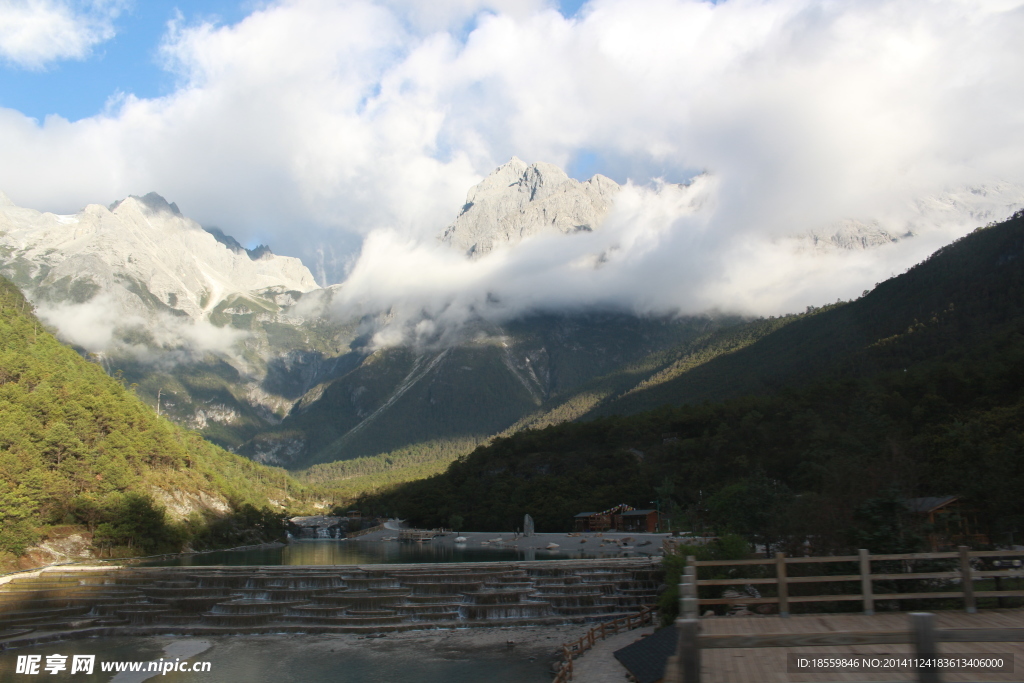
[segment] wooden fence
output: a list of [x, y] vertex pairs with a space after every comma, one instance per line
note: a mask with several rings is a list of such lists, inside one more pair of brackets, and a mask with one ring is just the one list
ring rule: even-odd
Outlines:
[[573, 679], [573, 658], [580, 656], [595, 645], [597, 638], [603, 640], [609, 635], [615, 635], [622, 631], [627, 631], [653, 623], [656, 612], [655, 608], [651, 606], [645, 608], [637, 614], [619, 618], [602, 624], [589, 630], [586, 634], [579, 639], [562, 645], [563, 661], [552, 683], [564, 683]]
[[[1024, 551], [973, 551], [962, 545], [957, 552], [890, 554], [872, 555], [862, 548], [858, 555], [823, 557], [786, 557], [784, 553], [777, 553], [774, 559], [697, 561], [693, 556], [688, 558], [687, 571], [691, 569], [693, 590], [681, 597], [692, 600], [686, 603], [689, 616], [698, 616], [701, 606], [727, 604], [777, 604], [780, 616], [789, 616], [791, 603], [860, 601], [865, 614], [873, 614], [875, 601], [934, 598], [962, 600], [965, 611], [976, 612], [976, 602], [978, 597], [1024, 597], [1024, 590], [974, 590], [974, 582], [979, 580], [1017, 578], [1024, 577], [1024, 569], [1009, 562], [1007, 569], [980, 570], [973, 567], [971, 562], [981, 558], [1024, 557]], [[877, 592], [873, 582], [886, 580], [940, 580], [959, 581], [960, 590], [950, 591], [932, 585], [933, 590], [914, 592]], [[951, 571], [872, 573], [871, 562], [900, 561], [903, 569], [910, 569], [912, 562], [925, 560], [958, 560], [958, 569]], [[774, 565], [774, 576], [766, 578], [739, 578], [699, 579], [698, 572], [702, 567], [733, 567]], [[774, 587], [776, 595], [769, 597], [739, 597], [701, 598], [699, 594], [701, 586], [766, 585]], [[789, 576], [789, 566], [808, 563], [859, 563], [859, 572], [855, 574], [837, 575]], [[854, 582], [860, 583], [860, 592], [811, 595], [790, 595], [789, 587], [795, 584]]]
[[[772, 560], [698, 561], [689, 556], [680, 587], [679, 648], [666, 669], [665, 683], [700, 683], [700, 650], [716, 648], [804, 647], [877, 644], [914, 644], [919, 659], [935, 655], [937, 642], [1024, 642], [1024, 628], [964, 629], [935, 630], [933, 614], [911, 613], [912, 628], [905, 632], [835, 632], [792, 634], [726, 635], [701, 635], [699, 618], [701, 605], [778, 603], [780, 616], [788, 616], [790, 603], [809, 602], [861, 601], [865, 614], [873, 614], [875, 601], [932, 598], [961, 598], [966, 612], [976, 612], [977, 597], [1023, 597], [1024, 590], [974, 591], [976, 580], [1024, 577], [1020, 565], [1009, 564], [1010, 569], [977, 570], [972, 567], [972, 559], [979, 558], [1023, 557], [1024, 551], [973, 551], [961, 546], [957, 552], [872, 555], [862, 548], [856, 556], [818, 557], [787, 557], [780, 553]], [[873, 581], [906, 579], [959, 580], [961, 590], [902, 593], [875, 593]], [[958, 559], [957, 571], [929, 572], [871, 573], [871, 561], [901, 561], [907, 569], [912, 561]], [[775, 585], [777, 596], [764, 598], [699, 598], [700, 586], [740, 585]], [[769, 578], [698, 579], [700, 567], [751, 566], [774, 565], [776, 576]], [[787, 568], [795, 563], [857, 562], [860, 570], [856, 575], [789, 576]], [[799, 596], [790, 596], [788, 590], [790, 583], [860, 582], [860, 593]], [[938, 683], [939, 670], [923, 668], [916, 671], [919, 683]]]

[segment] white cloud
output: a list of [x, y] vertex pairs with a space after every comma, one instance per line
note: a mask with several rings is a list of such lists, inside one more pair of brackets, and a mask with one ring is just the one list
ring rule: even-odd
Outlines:
[[54, 327], [61, 338], [91, 353], [118, 351], [132, 355], [145, 362], [172, 364], [184, 359], [202, 358], [206, 353], [213, 353], [233, 360], [237, 366], [245, 368], [246, 364], [238, 353], [237, 344], [248, 336], [247, 332], [227, 326], [218, 327], [205, 320], [193, 320], [159, 312], [144, 316], [127, 311], [125, 305], [108, 294], [101, 294], [84, 303], [40, 304], [36, 308], [41, 319]]
[[908, 228], [919, 231], [915, 237], [864, 251], [815, 247], [800, 235], [778, 237], [758, 230], [724, 231], [717, 221], [721, 181], [713, 176], [699, 176], [689, 185], [624, 186], [603, 228], [588, 234], [532, 236], [513, 248], [500, 248], [474, 261], [431, 240], [414, 240], [392, 231], [375, 231], [367, 239], [357, 265], [333, 298], [334, 313], [345, 318], [387, 310], [389, 315], [378, 322], [373, 345], [445, 344], [465, 333], [466, 322], [483, 321], [501, 322], [531, 311], [561, 311], [583, 307], [647, 314], [697, 314], [721, 310], [748, 315], [784, 314], [859, 296], [862, 290], [901, 272], [993, 216], [983, 212], [1013, 203], [1024, 208], [1024, 188], [1004, 186], [988, 188], [993, 197], [973, 203], [961, 196], [941, 196], [924, 206], [910, 205], [892, 213], [884, 227], [901, 236]]
[[[544, 305], [612, 305], [633, 310], [696, 310], [708, 307], [769, 313], [851, 296], [925, 255], [925, 240], [847, 256], [794, 255], [779, 239], [847, 217], [905, 225], [908, 201], [977, 182], [1024, 181], [1024, 52], [1018, 47], [1024, 24], [1022, 2], [880, 0], [858, 3], [822, 3], [815, 0], [731, 0], [715, 4], [693, 0], [592, 0], [570, 21], [546, 3], [451, 0], [423, 11], [419, 3], [315, 0], [283, 1], [267, 5], [233, 26], [175, 24], [167, 36], [162, 55], [181, 81], [176, 91], [157, 99], [126, 98], [105, 115], [70, 123], [54, 116], [39, 124], [12, 110], [0, 110], [0, 186], [21, 204], [68, 213], [85, 204], [158, 190], [204, 224], [219, 226], [245, 243], [268, 242], [279, 252], [301, 255], [315, 272], [350, 274], [344, 299], [347, 307], [389, 306], [454, 318]], [[596, 171], [636, 181], [618, 218], [604, 232], [536, 242], [469, 264], [437, 248], [432, 238], [455, 216], [470, 185], [511, 156], [566, 165], [585, 152], [604, 160]], [[671, 196], [642, 187], [658, 177], [680, 182], [706, 169], [717, 179], [704, 210], [671, 212]], [[936, 233], [953, 238], [972, 228], [956, 218]], [[600, 268], [582, 267], [605, 253]]]
[[9, 62], [30, 69], [39, 69], [54, 61], [65, 59], [80, 59], [86, 57], [94, 46], [115, 36], [113, 21], [121, 11], [125, 0], [94, 0], [90, 2], [74, 2], [66, 0], [0, 0], [0, 56]]
[[90, 352], [101, 352], [110, 349], [114, 344], [115, 327], [119, 324], [141, 324], [143, 319], [126, 317], [122, 309], [109, 296], [101, 295], [86, 303], [69, 305], [54, 305], [38, 304], [37, 313], [42, 320], [55, 327], [62, 338]]

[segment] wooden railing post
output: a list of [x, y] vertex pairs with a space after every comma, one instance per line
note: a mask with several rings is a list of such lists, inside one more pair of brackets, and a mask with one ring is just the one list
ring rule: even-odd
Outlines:
[[779, 616], [788, 618], [789, 614], [787, 571], [785, 561], [785, 553], [778, 552], [775, 559], [776, 563], [776, 571], [777, 591], [779, 603]]
[[[938, 655], [937, 641], [935, 625], [935, 615], [930, 613], [911, 613], [910, 616], [912, 625], [915, 650], [915, 655], [918, 659], [925, 660], [935, 659]], [[917, 682], [922, 683], [940, 683], [939, 668], [926, 665], [917, 668]]]
[[678, 619], [676, 625], [679, 635], [679, 645], [678, 649], [679, 667], [682, 672], [682, 683], [699, 683], [701, 670], [700, 657], [700, 650], [698, 641], [699, 625], [699, 619]]
[[699, 603], [697, 581], [697, 567], [693, 564], [695, 557], [689, 556], [687, 565], [684, 569], [683, 580], [680, 586], [680, 615], [684, 618], [699, 618]]
[[964, 608], [967, 613], [977, 613], [974, 593], [973, 578], [970, 562], [969, 547], [965, 546], [959, 546], [960, 572], [964, 598]]
[[873, 587], [871, 577], [871, 567], [869, 551], [866, 549], [859, 549], [861, 584], [861, 589], [863, 605], [863, 612], [867, 615], [874, 615], [874, 610]]

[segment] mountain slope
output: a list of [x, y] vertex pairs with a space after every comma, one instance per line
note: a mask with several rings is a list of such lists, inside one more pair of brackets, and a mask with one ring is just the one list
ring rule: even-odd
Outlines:
[[[997, 230], [981, 229], [969, 236], [970, 248], [962, 246], [968, 237], [944, 248], [903, 275], [884, 282], [854, 303], [829, 307], [791, 323], [751, 345], [698, 366], [663, 375], [620, 398], [607, 402], [589, 413], [589, 417], [649, 410], [665, 403], [675, 404], [770, 392], [819, 378], [827, 373], [866, 374], [895, 369], [941, 352], [950, 338], [960, 343], [975, 343], [986, 335], [993, 321], [1010, 319], [1019, 314], [1021, 302], [1003, 293], [1017, 291], [1019, 274], [1009, 266], [1021, 255], [1021, 242], [1012, 228], [1021, 222], [1020, 212]], [[912, 346], [893, 345], [893, 341], [915, 334]]]
[[[361, 506], [393, 509], [417, 524], [441, 524], [451, 515], [463, 517], [467, 528], [494, 528], [531, 514], [543, 530], [566, 529], [574, 513], [621, 503], [644, 506], [657, 499], [682, 528], [740, 532], [759, 542], [813, 539], [817, 552], [915, 542], [911, 531], [902, 539], [879, 537], [877, 527], [866, 527], [867, 511], [881, 499], [959, 494], [993, 541], [1003, 542], [1024, 526], [1024, 503], [1019, 496], [1024, 470], [1024, 212], [1009, 221], [965, 237], [856, 302], [835, 306], [791, 322], [743, 349], [702, 366], [709, 373], [716, 369], [733, 390], [748, 396], [721, 402], [662, 407], [658, 410], [521, 432], [454, 462], [444, 474], [363, 499]], [[781, 360], [781, 373], [765, 365]], [[713, 386], [713, 375], [702, 379], [705, 387]], [[904, 524], [893, 517], [884, 524]]]
[[466, 342], [450, 348], [417, 351], [406, 348], [381, 350], [362, 360], [346, 374], [325, 383], [301, 401], [277, 428], [266, 430], [239, 451], [260, 461], [296, 468], [343, 459], [385, 453], [422, 444], [447, 442], [471, 444], [480, 442], [590, 387], [595, 380], [624, 392], [649, 371], [642, 361], [715, 328], [735, 324], [736, 320], [641, 318], [618, 314], [593, 314], [570, 316], [534, 316], [502, 326], [483, 326]]
[[162, 521], [144, 533], [132, 526], [132, 517], [165, 506], [179, 517], [194, 512], [216, 516], [228, 515], [248, 504], [264, 508], [291, 497], [308, 495], [307, 490], [294, 482], [288, 488], [287, 475], [228, 453], [157, 416], [120, 383], [58, 341], [32, 315], [31, 306], [10, 282], [0, 277], [0, 554], [18, 555], [55, 525], [80, 524], [116, 545], [134, 540], [137, 549], [154, 550], [156, 545], [173, 549], [201, 532], [200, 526], [171, 529]]

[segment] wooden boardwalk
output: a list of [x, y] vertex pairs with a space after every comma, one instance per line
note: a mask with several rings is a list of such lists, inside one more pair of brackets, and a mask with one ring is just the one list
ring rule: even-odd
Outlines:
[[[701, 653], [702, 683], [815, 683], [827, 681], [916, 681], [914, 672], [852, 673], [839, 674], [829, 673], [787, 674], [787, 654], [792, 652], [814, 656], [897, 654], [912, 655], [913, 645], [880, 645], [703, 649]], [[789, 618], [774, 616], [701, 618], [701, 635], [821, 634], [832, 632], [906, 632], [910, 630], [910, 618], [907, 613], [885, 612], [873, 615], [847, 614], [796, 615]], [[960, 654], [984, 655], [1013, 653], [1014, 657], [1014, 673], [946, 672], [941, 673], [943, 683], [1024, 681], [1024, 643], [988, 642], [984, 643], [939, 643], [939, 655]], [[965, 629], [1024, 628], [1024, 609], [986, 610], [975, 614], [951, 611], [935, 613], [937, 629]]]

